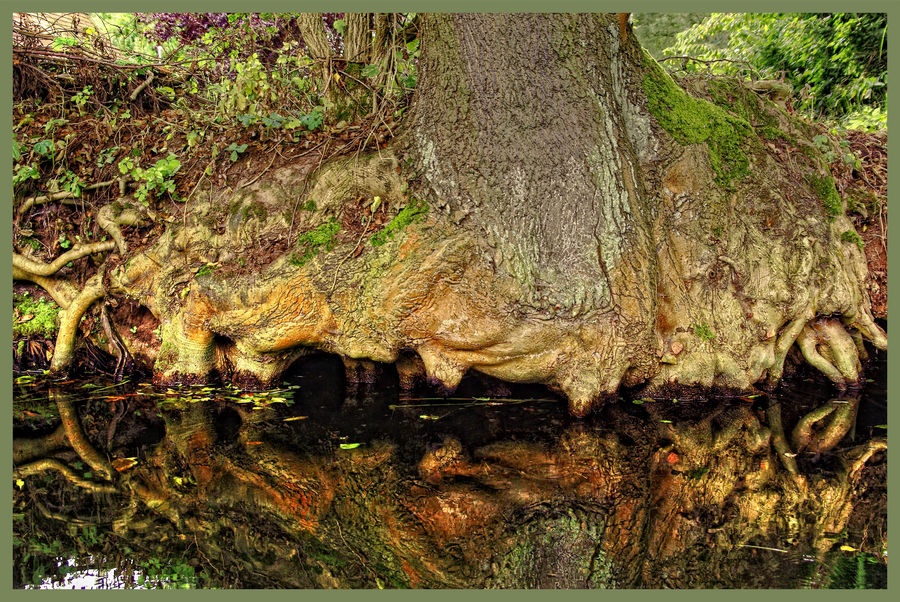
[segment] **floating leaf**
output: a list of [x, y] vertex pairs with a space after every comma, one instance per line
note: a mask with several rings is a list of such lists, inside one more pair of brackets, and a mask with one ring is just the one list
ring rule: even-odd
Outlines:
[[112, 466], [116, 471], [121, 472], [126, 470], [136, 465], [138, 462], [136, 457], [129, 457], [127, 458], [118, 458], [114, 459], [111, 463]]
[[358, 443], [341, 443], [339, 447], [344, 450], [348, 450], [357, 448], [362, 444]]

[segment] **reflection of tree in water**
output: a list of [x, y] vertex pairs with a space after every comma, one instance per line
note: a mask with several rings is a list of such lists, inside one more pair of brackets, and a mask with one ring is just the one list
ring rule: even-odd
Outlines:
[[401, 461], [398, 444], [380, 440], [352, 449], [299, 449], [251, 409], [195, 403], [162, 412], [166, 435], [140, 453], [125, 432], [141, 437], [140, 421], [128, 405], [110, 410], [109, 423], [85, 428], [73, 403], [62, 392], [53, 391], [62, 424], [44, 437], [14, 440], [15, 478], [25, 483], [15, 494], [15, 507], [31, 530], [55, 532], [96, 526], [120, 547], [127, 544], [136, 552], [166, 546], [197, 558], [213, 585], [256, 587], [791, 587], [827, 584], [830, 551], [846, 541], [879, 556], [886, 539], [884, 461], [866, 465], [887, 442], [877, 438], [856, 446], [838, 447], [855, 419], [860, 398], [832, 400], [785, 425], [779, 401], [759, 409], [746, 402], [722, 403], [690, 419], [684, 404], [646, 403], [647, 413], [617, 406], [604, 413], [603, 428], [577, 423], [549, 443], [502, 439], [468, 450], [454, 435], [426, 448], [415, 467]]

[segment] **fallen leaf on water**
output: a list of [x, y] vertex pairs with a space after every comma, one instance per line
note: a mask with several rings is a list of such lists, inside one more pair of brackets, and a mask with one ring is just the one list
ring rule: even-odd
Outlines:
[[126, 470], [134, 466], [138, 463], [136, 457], [130, 457], [126, 458], [116, 458], [111, 462], [112, 466], [116, 471], [121, 472]]

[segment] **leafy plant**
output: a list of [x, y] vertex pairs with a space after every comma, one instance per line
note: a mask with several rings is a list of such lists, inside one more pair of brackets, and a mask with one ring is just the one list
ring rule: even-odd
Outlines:
[[229, 146], [224, 149], [226, 152], [230, 152], [230, 158], [232, 162], [236, 162], [239, 158], [239, 154], [243, 153], [247, 150], [248, 144], [237, 145], [236, 143], [232, 142]]
[[13, 177], [13, 186], [17, 186], [30, 179], [38, 180], [40, 176], [40, 173], [37, 167], [32, 164], [27, 164], [25, 165], [17, 165]]
[[151, 195], [157, 197], [168, 193], [173, 200], [180, 200], [176, 192], [176, 187], [173, 177], [181, 169], [181, 163], [175, 154], [170, 154], [165, 158], [158, 161], [151, 167], [146, 169], [140, 168], [131, 157], [127, 157], [119, 162], [118, 167], [122, 174], [130, 174], [134, 180], [143, 182], [135, 192], [135, 197], [146, 204]]
[[55, 154], [56, 146], [53, 140], [45, 139], [35, 143], [33, 148], [34, 152], [43, 157], [49, 157]]
[[78, 108], [81, 115], [84, 115], [84, 107], [93, 94], [93, 88], [91, 85], [87, 85], [79, 92], [72, 96], [72, 100]]
[[799, 96], [799, 109], [811, 116], [841, 119], [854, 114], [866, 107], [879, 109], [870, 115], [881, 117], [887, 98], [887, 50], [886, 46], [887, 16], [881, 13], [714, 13], [710, 17], [677, 36], [677, 42], [664, 53], [674, 55], [686, 55], [716, 63], [708, 64], [689, 62], [684, 65], [688, 71], [708, 70], [715, 74], [738, 75], [753, 75], [759, 79], [785, 77]]

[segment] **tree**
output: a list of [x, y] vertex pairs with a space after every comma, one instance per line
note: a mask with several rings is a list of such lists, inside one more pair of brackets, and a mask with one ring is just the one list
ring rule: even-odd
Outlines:
[[[114, 241], [71, 249], [51, 265], [14, 253], [14, 277], [39, 282], [64, 306], [53, 369], [66, 369], [81, 316], [93, 301], [106, 295], [124, 296], [146, 308], [159, 323], [159, 340], [140, 348], [162, 383], [195, 382], [218, 372], [239, 382], [265, 386], [311, 347], [356, 360], [396, 363], [408, 379], [422, 369], [431, 381], [452, 390], [470, 368], [507, 381], [545, 383], [565, 393], [575, 414], [583, 415], [623, 386], [643, 385], [652, 393], [677, 385], [746, 389], [756, 382], [779, 380], [792, 348], [841, 387], [858, 381], [864, 339], [884, 349], [887, 337], [873, 320], [865, 287], [866, 264], [841, 198], [813, 142], [817, 130], [737, 82], [689, 80], [682, 87], [660, 68], [612, 14], [497, 15], [459, 14], [422, 16], [421, 76], [409, 115], [386, 148], [332, 160], [311, 171], [307, 164], [284, 169], [237, 189], [199, 187], [161, 237], [137, 253], [129, 253], [120, 227], [152, 220], [154, 216], [127, 197], [103, 209], [97, 217]], [[52, 277], [65, 262], [115, 249], [117, 253], [81, 291]], [[125, 348], [138, 349], [128, 330], [117, 329]]]

